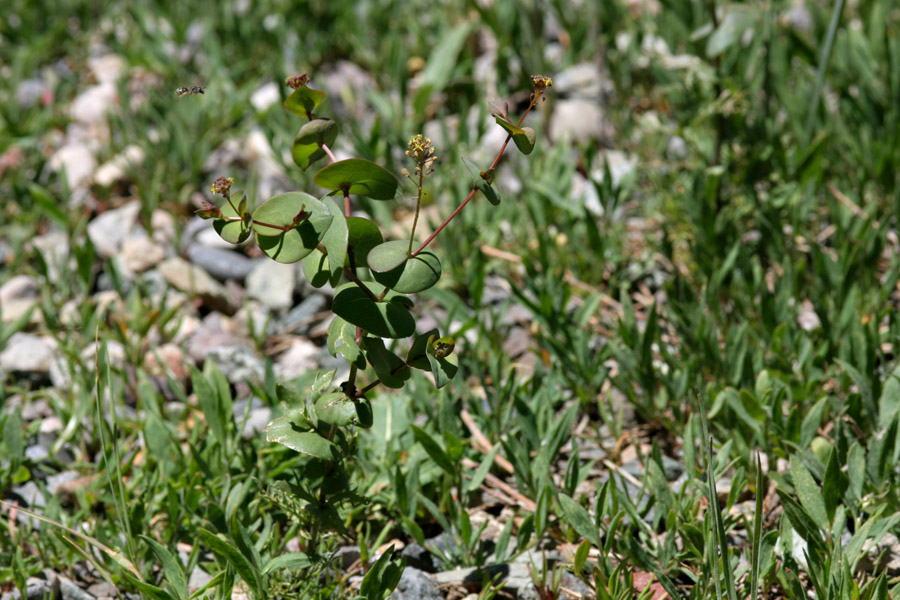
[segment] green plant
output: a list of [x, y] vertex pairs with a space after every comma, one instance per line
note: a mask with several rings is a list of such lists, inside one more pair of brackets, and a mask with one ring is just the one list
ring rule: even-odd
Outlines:
[[[335, 381], [336, 371], [316, 373], [313, 383], [303, 390], [280, 385], [275, 389], [284, 411], [266, 427], [267, 438], [298, 452], [301, 459], [288, 477], [269, 483], [268, 495], [300, 521], [301, 549], [313, 564], [325, 560], [328, 534], [350, 537], [339, 511], [340, 506], [361, 507], [368, 500], [351, 487], [349, 467], [354, 458], [355, 427], [369, 428], [374, 420], [368, 393], [378, 386], [402, 388], [414, 369], [430, 373], [436, 388], [445, 386], [459, 369], [454, 339], [435, 330], [416, 335], [416, 320], [410, 295], [432, 288], [441, 277], [441, 262], [428, 246], [480, 191], [493, 206], [501, 202], [493, 184], [498, 164], [510, 140], [526, 155], [534, 149], [535, 131], [521, 123], [551, 84], [549, 77], [532, 76], [534, 90], [527, 108], [515, 124], [504, 111], [495, 113], [496, 121], [508, 134], [491, 165], [482, 171], [467, 161], [473, 179], [469, 194], [432, 234], [420, 242], [415, 238], [427, 177], [435, 171], [437, 156], [431, 141], [422, 135], [411, 137], [406, 153], [415, 165], [413, 173], [404, 168], [402, 174], [414, 185], [415, 213], [408, 239], [386, 241], [379, 227], [371, 220], [353, 215], [353, 196], [380, 201], [392, 201], [402, 194], [400, 179], [371, 161], [355, 158], [337, 161], [331, 148], [339, 132], [336, 122], [315, 115], [326, 94], [310, 87], [306, 74], [287, 79], [293, 91], [284, 103], [287, 110], [308, 120], [299, 131], [292, 146], [293, 161], [304, 170], [327, 156], [331, 163], [317, 171], [312, 181], [327, 191], [322, 200], [301, 191], [277, 195], [251, 210], [243, 193], [232, 191], [233, 178], [218, 178], [211, 191], [223, 199], [221, 205], [207, 203], [197, 214], [213, 220], [213, 226], [224, 240], [240, 244], [253, 234], [262, 252], [281, 263], [300, 263], [309, 282], [318, 288], [329, 282], [335, 289], [332, 309], [335, 316], [328, 330], [328, 346], [333, 355], [344, 357], [350, 367], [346, 381]], [[414, 427], [417, 441], [460, 488], [462, 471], [456, 464], [463, 451], [458, 439], [445, 433], [454, 460], [425, 432]], [[396, 564], [383, 556], [367, 575], [360, 592], [367, 598], [381, 598], [392, 590], [399, 575]], [[474, 551], [480, 532], [471, 530], [465, 509], [456, 510], [461, 546], [466, 553]], [[226, 438], [217, 425], [229, 419], [210, 405], [203, 407], [217, 437]], [[254, 572], [253, 561], [229, 560], [245, 580]], [[257, 595], [265, 595], [264, 580], [253, 574]], [[420, 495], [434, 516], [443, 522], [440, 509]], [[405, 351], [399, 349], [400, 340], [412, 338]], [[202, 389], [202, 380], [195, 372], [194, 384]], [[211, 532], [203, 538], [214, 542]], [[218, 541], [213, 547], [225, 551]]]

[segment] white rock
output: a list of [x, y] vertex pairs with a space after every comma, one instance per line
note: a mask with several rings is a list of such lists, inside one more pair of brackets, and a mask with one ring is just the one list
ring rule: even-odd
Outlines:
[[127, 178], [128, 170], [139, 166], [143, 163], [145, 156], [143, 149], [136, 145], [129, 145], [125, 150], [99, 167], [94, 174], [94, 183], [103, 187], [108, 187]]
[[257, 89], [252, 95], [250, 99], [251, 103], [258, 112], [263, 112], [278, 102], [280, 99], [279, 86], [274, 82], [269, 82]]
[[123, 241], [121, 251], [121, 259], [125, 267], [133, 273], [140, 273], [156, 265], [166, 258], [166, 252], [164, 247], [156, 243], [150, 238], [145, 235], [132, 235]]
[[279, 358], [274, 368], [276, 377], [280, 379], [290, 380], [312, 370], [317, 369], [319, 365], [318, 360], [321, 350], [318, 346], [305, 339], [296, 339], [289, 348]]
[[104, 84], [115, 84], [121, 76], [124, 70], [126, 64], [124, 59], [117, 55], [109, 53], [101, 56], [89, 58], [87, 62], [89, 68], [99, 83]]
[[51, 170], [55, 172], [65, 172], [69, 186], [73, 189], [89, 184], [97, 165], [97, 161], [91, 149], [87, 144], [79, 143], [72, 143], [61, 147], [52, 155], [48, 163]]
[[289, 308], [293, 302], [293, 292], [296, 282], [296, 270], [293, 265], [280, 263], [270, 260], [260, 262], [248, 275], [246, 281], [246, 288], [248, 296], [257, 300], [275, 311]]
[[551, 113], [550, 134], [553, 140], [565, 139], [577, 142], [587, 142], [593, 139], [605, 141], [612, 137], [613, 133], [611, 125], [607, 121], [605, 115], [598, 101], [581, 99], [560, 100], [556, 102]]
[[56, 352], [57, 345], [55, 340], [40, 337], [35, 335], [20, 332], [15, 334], [7, 340], [5, 349], [0, 354], [0, 369], [9, 372], [40, 373], [48, 373]]
[[26, 275], [18, 275], [11, 278], [0, 287], [0, 305], [5, 305], [13, 300], [30, 299], [36, 299], [39, 294], [40, 289], [35, 279]]
[[171, 285], [183, 292], [200, 298], [211, 309], [231, 315], [237, 310], [238, 304], [225, 287], [219, 283], [201, 268], [191, 264], [177, 256], [168, 259], [160, 264], [158, 270]]
[[141, 206], [140, 201], [132, 201], [122, 207], [104, 212], [89, 223], [87, 228], [87, 232], [99, 255], [106, 258], [116, 255], [119, 251], [124, 240], [135, 225]]
[[69, 115], [75, 121], [83, 124], [94, 125], [105, 125], [107, 112], [119, 103], [117, 88], [113, 83], [102, 83], [86, 89], [75, 98], [69, 108]]
[[799, 327], [806, 331], [812, 331], [821, 327], [821, 322], [817, 314], [811, 301], [807, 299], [804, 299], [801, 306], [800, 312], [797, 319]]

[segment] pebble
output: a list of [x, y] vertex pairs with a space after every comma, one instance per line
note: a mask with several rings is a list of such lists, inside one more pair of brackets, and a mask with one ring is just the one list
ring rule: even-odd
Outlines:
[[48, 164], [49, 168], [54, 172], [64, 172], [70, 188], [77, 188], [88, 185], [97, 166], [97, 161], [91, 149], [87, 144], [76, 142], [71, 142], [57, 149], [51, 157]]
[[178, 257], [172, 257], [161, 263], [158, 268], [169, 284], [181, 291], [199, 298], [209, 308], [223, 313], [227, 315], [233, 315], [238, 307], [225, 288], [204, 270]]
[[198, 363], [205, 360], [210, 349], [219, 346], [225, 346], [240, 345], [241, 341], [234, 330], [235, 328], [232, 320], [217, 313], [211, 313], [204, 318], [199, 327], [192, 333], [187, 341], [187, 349], [189, 357]]
[[94, 596], [83, 590], [73, 581], [65, 577], [60, 577], [60, 589], [62, 600], [96, 600]]
[[169, 374], [177, 381], [185, 381], [189, 376], [189, 371], [186, 362], [184, 352], [181, 347], [173, 343], [167, 343], [148, 350], [144, 357], [144, 367], [148, 374], [156, 376], [162, 376]]
[[391, 594], [389, 598], [393, 600], [442, 600], [443, 596], [438, 587], [429, 575], [423, 571], [411, 566], [407, 566], [404, 570], [396, 589]]
[[[25, 275], [16, 275], [0, 286], [0, 308], [2, 308], [2, 321], [5, 323], [14, 321], [21, 317], [36, 305], [40, 291], [37, 283], [32, 277]], [[37, 316], [33, 313], [31, 318], [33, 319]]]
[[271, 407], [261, 407], [252, 409], [243, 425], [241, 433], [242, 439], [248, 441], [256, 437], [260, 436], [267, 426], [271, 419]]
[[141, 207], [140, 201], [135, 200], [115, 209], [108, 210], [94, 218], [88, 225], [87, 232], [97, 252], [101, 257], [108, 258], [118, 254], [123, 243], [136, 223]]
[[145, 271], [154, 267], [164, 260], [166, 256], [166, 251], [164, 247], [158, 244], [145, 234], [142, 233], [137, 235], [132, 235], [125, 239], [122, 243], [120, 258], [125, 268], [132, 273], [140, 273]]
[[597, 62], [583, 62], [571, 66], [552, 76], [553, 84], [551, 92], [558, 96], [569, 98], [578, 98], [590, 100], [601, 100], [604, 95], [603, 83], [605, 79]]
[[296, 339], [287, 350], [278, 359], [274, 368], [275, 376], [280, 379], [291, 380], [319, 367], [319, 357], [321, 354], [321, 348], [315, 344], [305, 339]]
[[0, 368], [12, 374], [21, 374], [37, 376], [43, 376], [48, 374], [53, 360], [56, 354], [56, 341], [44, 338], [31, 334], [19, 332], [14, 334], [7, 340], [5, 349], [0, 354]]
[[18, 86], [16, 92], [16, 99], [21, 107], [24, 109], [30, 108], [36, 104], [46, 92], [50, 90], [47, 84], [42, 80], [38, 78], [33, 78], [21, 81]]
[[308, 324], [316, 315], [325, 309], [327, 302], [326, 298], [321, 294], [315, 293], [308, 296], [299, 304], [290, 310], [285, 316], [278, 320], [276, 328], [281, 334], [285, 334], [302, 332], [303, 326]]
[[274, 310], [285, 310], [291, 307], [293, 303], [293, 294], [296, 283], [296, 270], [294, 265], [280, 263], [268, 259], [259, 262], [249, 274], [246, 281], [246, 288], [248, 296], [257, 300]]
[[120, 153], [102, 165], [95, 171], [93, 180], [96, 185], [103, 187], [109, 187], [118, 182], [128, 180], [128, 171], [142, 165], [145, 157], [144, 150], [139, 146], [133, 144], [128, 146]]
[[118, 104], [118, 94], [115, 84], [111, 82], [106, 82], [88, 88], [81, 92], [73, 101], [69, 109], [69, 114], [72, 120], [85, 125], [98, 126], [102, 128], [106, 128], [106, 115], [109, 110]]
[[249, 380], [260, 380], [264, 375], [264, 366], [262, 362], [255, 354], [253, 350], [244, 346], [237, 345], [233, 346], [218, 346], [209, 348], [206, 358], [215, 362], [230, 383], [237, 383]]
[[45, 499], [42, 493], [34, 481], [28, 481], [22, 485], [10, 487], [10, 491], [17, 496], [30, 508], [43, 508], [45, 505]]
[[612, 139], [614, 135], [613, 128], [607, 120], [599, 101], [579, 98], [557, 100], [554, 104], [550, 120], [550, 137], [554, 140], [566, 140], [578, 143], [584, 143], [594, 140], [604, 144]]
[[192, 243], [187, 248], [186, 254], [191, 263], [199, 266], [215, 278], [221, 281], [227, 280], [244, 281], [257, 265], [267, 259], [254, 260], [238, 252], [232, 251], [233, 246], [229, 245], [229, 249], [214, 247], [198, 243]]
[[281, 97], [278, 85], [274, 82], [268, 82], [257, 89], [251, 96], [250, 101], [257, 112], [263, 112], [279, 102]]
[[61, 272], [70, 272], [69, 265], [75, 261], [70, 261], [69, 250], [69, 239], [66, 233], [59, 231], [52, 231], [32, 239], [30, 243], [33, 248], [40, 252], [48, 269], [47, 276], [51, 284], [59, 281]]

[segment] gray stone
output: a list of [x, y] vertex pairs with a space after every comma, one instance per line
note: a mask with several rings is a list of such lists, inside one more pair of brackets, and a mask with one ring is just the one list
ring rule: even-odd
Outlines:
[[435, 583], [427, 573], [411, 566], [407, 566], [402, 573], [401, 578], [396, 589], [388, 596], [393, 600], [442, 600], [443, 596]]
[[248, 441], [260, 435], [268, 424], [271, 419], [271, 409], [267, 407], [252, 409], [246, 421], [244, 422], [241, 434], [243, 439]]
[[257, 357], [252, 349], [244, 346], [218, 346], [209, 349], [206, 359], [214, 361], [230, 383], [237, 383], [248, 380], [258, 380], [264, 376], [264, 367], [262, 361]]
[[[2, 309], [2, 322], [10, 322], [18, 319], [37, 304], [40, 291], [38, 284], [32, 277], [25, 275], [16, 275], [0, 286], [0, 309]], [[33, 312], [32, 319], [36, 316]]]
[[118, 182], [127, 180], [129, 171], [143, 164], [145, 156], [144, 150], [139, 146], [133, 144], [128, 146], [120, 153], [99, 167], [94, 174], [94, 183], [99, 186], [106, 188]]
[[41, 255], [48, 267], [48, 277], [51, 283], [56, 283], [59, 279], [60, 273], [69, 269], [70, 262], [69, 251], [69, 239], [66, 233], [59, 231], [52, 231], [32, 239], [30, 243]]
[[88, 587], [87, 592], [100, 600], [111, 599], [118, 596], [117, 590], [108, 583], [104, 581], [95, 583]]
[[61, 147], [51, 156], [48, 165], [53, 172], [65, 172], [69, 188], [76, 188], [88, 185], [97, 166], [97, 161], [90, 147], [86, 144], [74, 142]]
[[107, 112], [118, 104], [118, 95], [115, 84], [108, 82], [87, 88], [72, 101], [69, 108], [69, 115], [73, 120], [82, 124], [97, 127], [100, 132], [105, 130]]
[[83, 590], [73, 581], [65, 577], [60, 577], [59, 580], [61, 596], [63, 600], [96, 600], [94, 596]]
[[416, 570], [432, 573], [436, 571], [434, 559], [433, 555], [427, 549], [415, 542], [412, 542], [401, 550], [401, 557], [405, 558], [407, 562], [408, 568], [413, 568]]
[[24, 454], [27, 459], [35, 463], [40, 463], [44, 461], [49, 457], [49, 453], [47, 449], [40, 445], [34, 445], [26, 447]]
[[274, 310], [282, 310], [290, 308], [293, 303], [293, 292], [296, 282], [296, 271], [294, 265], [279, 263], [269, 259], [258, 263], [247, 277], [246, 286], [248, 296], [257, 300]]
[[158, 268], [169, 284], [181, 291], [199, 298], [211, 309], [230, 315], [234, 314], [238, 307], [224, 286], [215, 280], [205, 270], [178, 257], [172, 257], [160, 264]]
[[24, 80], [20, 82], [16, 91], [16, 98], [20, 106], [25, 109], [29, 108], [36, 104], [41, 98], [45, 92], [49, 91], [49, 88], [45, 82], [37, 78], [33, 78]]
[[192, 570], [188, 583], [189, 593], [193, 594], [193, 593], [207, 585], [212, 580], [212, 576], [201, 569], [199, 565]]
[[[41, 600], [58, 598], [60, 594], [58, 579], [55, 577], [51, 579], [42, 579], [34, 577], [29, 577], [26, 583], [26, 598], [29, 600]], [[14, 589], [10, 593], [4, 594], [2, 598], [8, 598], [11, 600], [19, 600], [21, 595], [18, 589]]]
[[292, 333], [302, 332], [303, 326], [308, 324], [318, 313], [325, 309], [327, 303], [326, 299], [322, 294], [314, 293], [305, 298], [302, 302], [290, 310], [285, 316], [278, 320], [277, 327], [278, 332], [282, 335]]
[[31, 334], [18, 332], [8, 339], [4, 349], [0, 354], [0, 368], [10, 373], [37, 376], [44, 376], [48, 374], [53, 360], [56, 355], [56, 344], [54, 340], [44, 338]]
[[199, 327], [190, 336], [187, 342], [187, 350], [190, 358], [197, 362], [201, 362], [206, 359], [210, 350], [215, 347], [240, 345], [241, 341], [234, 333], [233, 321], [216, 313], [212, 313], [205, 317]]
[[31, 509], [38, 508], [43, 508], [45, 505], [45, 499], [42, 493], [34, 481], [29, 481], [19, 486], [14, 486], [10, 488], [11, 493], [17, 496]]
[[122, 244], [120, 258], [125, 268], [132, 273], [141, 273], [155, 266], [165, 259], [166, 255], [166, 251], [164, 247], [156, 243], [148, 236], [142, 233], [138, 235], [132, 235], [125, 239]]
[[192, 263], [201, 267], [211, 275], [220, 281], [230, 279], [238, 281], [244, 281], [257, 264], [269, 260], [268, 258], [255, 260], [230, 249], [219, 248], [195, 243], [188, 246], [186, 253], [188, 258]]
[[108, 258], [118, 254], [123, 242], [136, 224], [142, 204], [138, 201], [132, 201], [118, 208], [106, 211], [95, 218], [88, 224], [87, 233], [97, 252], [101, 257]]
[[49, 476], [46, 481], [47, 491], [52, 494], [57, 493], [58, 488], [62, 485], [80, 478], [82, 476], [78, 471], [68, 470]]
[[600, 100], [604, 94], [603, 83], [604, 79], [599, 66], [594, 62], [586, 62], [573, 65], [553, 76], [553, 86], [551, 91], [556, 95], [571, 98], [579, 98], [589, 100]]
[[277, 378], [289, 380], [297, 377], [311, 370], [314, 370], [319, 367], [319, 357], [321, 354], [321, 348], [306, 339], [297, 338], [291, 345], [278, 359], [274, 369]]
[[257, 89], [251, 96], [250, 101], [257, 112], [263, 112], [279, 102], [280, 96], [279, 86], [274, 82], [268, 82]]
[[614, 134], [612, 126], [607, 120], [599, 101], [580, 98], [557, 100], [551, 114], [550, 135], [553, 140], [567, 140], [578, 143], [588, 142], [594, 140], [604, 143], [610, 140]]

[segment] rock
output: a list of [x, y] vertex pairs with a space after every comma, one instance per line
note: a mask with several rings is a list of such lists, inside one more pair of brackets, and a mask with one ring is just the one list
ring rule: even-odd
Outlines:
[[160, 209], [155, 209], [151, 215], [150, 227], [153, 240], [164, 246], [172, 244], [175, 239], [175, 220], [172, 214], [167, 211]]
[[678, 161], [684, 160], [687, 156], [688, 151], [686, 142], [683, 137], [676, 135], [672, 135], [667, 142], [666, 155], [669, 160]]
[[67, 470], [47, 477], [46, 483], [48, 492], [52, 494], [56, 494], [60, 486], [78, 479], [81, 477], [79, 472], [71, 470]]
[[279, 357], [274, 368], [275, 374], [278, 379], [291, 380], [309, 371], [319, 368], [319, 357], [321, 353], [321, 349], [316, 345], [305, 339], [295, 339], [288, 350]]
[[[42, 579], [34, 577], [28, 577], [26, 584], [26, 596], [27, 600], [40, 600], [56, 598], [60, 595], [58, 578], [54, 577], [51, 579]], [[17, 588], [10, 593], [2, 595], [2, 598], [8, 598], [11, 600], [18, 600], [22, 597]]]
[[115, 84], [122, 75], [127, 63], [123, 57], [110, 53], [89, 58], [87, 61], [88, 66], [95, 78], [100, 83]]
[[45, 507], [45, 498], [35, 482], [33, 480], [27, 482], [20, 486], [12, 486], [9, 491], [16, 496], [30, 509]]
[[144, 357], [144, 367], [148, 374], [161, 377], [169, 374], [177, 381], [185, 381], [189, 376], [189, 372], [184, 353], [180, 346], [173, 343], [167, 343], [160, 346], [153, 348], [146, 353]]
[[48, 268], [47, 277], [51, 283], [55, 283], [59, 281], [60, 273], [69, 269], [74, 264], [74, 260], [70, 259], [68, 235], [64, 232], [58, 231], [52, 231], [34, 238], [30, 242], [31, 246], [41, 254]]
[[36, 78], [22, 80], [18, 86], [16, 92], [16, 99], [21, 107], [24, 109], [32, 108], [46, 93], [52, 93], [51, 89], [43, 80]]
[[243, 282], [258, 264], [269, 259], [261, 259], [255, 260], [232, 250], [233, 246], [229, 245], [229, 249], [218, 248], [192, 242], [187, 248], [186, 255], [192, 263], [201, 267], [212, 276], [221, 281], [230, 279]]
[[198, 363], [205, 360], [211, 348], [219, 346], [225, 346], [240, 345], [241, 341], [236, 335], [234, 321], [216, 313], [212, 313], [203, 320], [198, 328], [192, 333], [187, 341], [187, 350], [190, 358]]
[[396, 589], [392, 592], [389, 598], [393, 600], [442, 600], [443, 596], [435, 583], [427, 573], [411, 566], [407, 566], [402, 573], [401, 578]]
[[268, 82], [257, 89], [251, 96], [250, 101], [257, 112], [263, 112], [279, 102], [281, 98], [278, 85], [274, 82]]
[[[32, 277], [25, 275], [16, 275], [0, 286], [0, 310], [2, 310], [2, 321], [5, 323], [14, 321], [23, 316], [37, 304], [40, 291], [37, 283]], [[33, 312], [32, 321], [37, 316]]]
[[303, 326], [308, 324], [318, 313], [324, 310], [327, 303], [326, 298], [321, 294], [315, 293], [305, 298], [302, 302], [290, 310], [285, 316], [278, 320], [276, 329], [281, 335], [293, 333], [303, 332]]
[[481, 569], [475, 567], [458, 569], [436, 573], [431, 577], [438, 586], [462, 582], [480, 586], [486, 577], [491, 580], [497, 573], [501, 575], [499, 582], [504, 584], [504, 590], [510, 592], [517, 598], [537, 598], [528, 565], [521, 563], [503, 563], [489, 566]]
[[293, 303], [293, 292], [296, 282], [296, 271], [293, 265], [280, 263], [272, 260], [265, 260], [258, 263], [247, 277], [246, 286], [248, 296], [258, 300], [274, 310], [281, 310], [288, 309]]
[[595, 140], [604, 145], [615, 135], [611, 125], [607, 120], [605, 114], [598, 101], [579, 98], [558, 100], [554, 104], [550, 121], [550, 137], [554, 140], [566, 140], [577, 143], [584, 143]]
[[118, 597], [117, 590], [108, 583], [103, 581], [92, 584], [92, 585], [88, 587], [87, 592], [100, 600], [112, 599]]
[[96, 600], [94, 596], [83, 590], [73, 581], [65, 577], [59, 577], [60, 591], [62, 600]]
[[50, 366], [56, 355], [56, 341], [25, 333], [14, 333], [7, 341], [4, 349], [0, 354], [0, 368], [12, 374], [26, 375], [40, 379], [44, 378], [49, 374]]
[[193, 593], [207, 585], [212, 579], [210, 575], [201, 569], [199, 565], [192, 570], [188, 583], [189, 593], [194, 594]]
[[115, 209], [109, 210], [96, 217], [88, 224], [87, 233], [97, 252], [101, 257], [108, 258], [118, 254], [123, 243], [135, 225], [141, 209], [141, 202], [136, 200]]
[[432, 573], [436, 571], [433, 555], [427, 549], [415, 542], [410, 542], [401, 552], [401, 557], [405, 558], [407, 562], [408, 568], [413, 568], [416, 570]]
[[[624, 179], [629, 176], [635, 171], [637, 164], [637, 159], [636, 157], [617, 150], [607, 150], [602, 153], [608, 169], [612, 178], [612, 186], [617, 189]], [[591, 175], [598, 181], [602, 181], [605, 175], [603, 169], [599, 169]]]
[[109, 187], [118, 182], [128, 179], [128, 171], [142, 165], [145, 157], [144, 149], [134, 144], [128, 146], [120, 153], [99, 167], [94, 174], [94, 183], [99, 186], [104, 187]]
[[369, 106], [367, 100], [368, 90], [378, 87], [371, 74], [354, 63], [344, 60], [339, 60], [333, 64], [322, 67], [317, 74], [314, 86], [321, 84], [323, 90], [328, 95], [336, 117], [342, 118], [348, 115], [354, 117], [357, 121], [366, 119], [369, 115]]
[[54, 172], [64, 172], [70, 188], [77, 188], [88, 185], [97, 166], [97, 161], [90, 147], [85, 143], [72, 142], [57, 149], [51, 157], [48, 163], [49, 168]]
[[136, 235], [131, 235], [122, 242], [120, 258], [124, 267], [129, 271], [133, 273], [140, 273], [149, 269], [155, 266], [164, 260], [166, 256], [166, 251], [164, 247], [156, 243], [149, 237], [143, 233]]
[[177, 257], [172, 257], [160, 264], [158, 268], [170, 285], [183, 292], [200, 298], [205, 305], [212, 309], [231, 316], [237, 311], [238, 305], [230, 296], [225, 288], [201, 268]]
[[574, 98], [597, 101], [602, 99], [605, 91], [603, 87], [604, 78], [599, 65], [595, 62], [585, 62], [570, 66], [552, 77], [553, 83], [551, 92], [561, 97]]
[[210, 348], [207, 354], [207, 359], [214, 361], [230, 383], [238, 383], [248, 380], [260, 380], [264, 375], [265, 369], [262, 362], [251, 349], [244, 346], [218, 346]]
[[876, 544], [872, 544], [872, 539], [866, 540], [866, 552], [861, 561], [861, 568], [868, 572], [875, 572], [886, 571], [888, 577], [893, 578], [900, 575], [900, 539], [894, 534], [890, 532], [884, 534]]
[[116, 86], [112, 81], [87, 88], [78, 95], [72, 102], [69, 109], [69, 114], [72, 120], [85, 125], [98, 126], [102, 128], [106, 128], [106, 116], [108, 111], [118, 104], [119, 99]]

